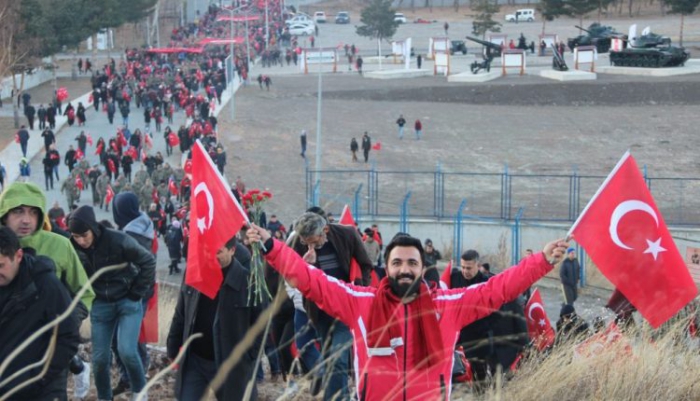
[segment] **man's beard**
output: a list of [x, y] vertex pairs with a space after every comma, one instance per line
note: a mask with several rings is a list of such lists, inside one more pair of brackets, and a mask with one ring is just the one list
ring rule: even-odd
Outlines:
[[[420, 279], [411, 274], [399, 274], [396, 278], [388, 277], [390, 287], [393, 293], [399, 297], [407, 297], [412, 295], [417, 294], [420, 287]], [[406, 278], [413, 280], [411, 283], [399, 283], [399, 279]]]

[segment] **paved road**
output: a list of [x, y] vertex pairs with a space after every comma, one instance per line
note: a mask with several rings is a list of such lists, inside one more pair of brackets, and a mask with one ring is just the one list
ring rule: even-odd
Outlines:
[[[91, 105], [86, 114], [87, 121], [85, 127], [78, 127], [76, 123], [70, 128], [66, 123], [56, 136], [57, 147], [63, 157], [69, 146], [73, 145], [77, 148], [76, 138], [82, 130], [90, 133], [95, 145], [100, 136], [106, 140], [115, 135], [121, 119], [119, 115], [115, 116], [114, 125], [110, 125], [105, 112], [96, 112]], [[39, 135], [38, 131], [33, 131], [33, 138], [36, 142], [30, 144], [28, 157], [31, 157], [31, 174], [30, 181], [35, 183], [43, 189], [45, 186], [42, 161], [44, 156], [43, 141]], [[168, 276], [168, 270], [169, 260], [166, 247], [162, 239], [159, 239], [159, 249], [157, 257], [157, 268], [159, 280], [165, 280], [180, 284], [181, 276]], [[54, 183], [54, 189], [46, 192], [48, 209], [57, 201], [67, 211], [67, 201], [65, 196], [59, 191], [64, 180], [69, 174], [67, 166], [60, 164], [59, 173], [62, 180]], [[18, 165], [21, 155], [17, 145], [13, 142], [2, 152], [4, 164], [9, 167]], [[137, 128], [144, 132], [143, 108], [138, 109], [132, 104], [129, 128], [133, 131]], [[154, 124], [151, 124], [153, 137], [153, 154], [159, 151], [165, 156], [165, 143], [162, 134], [154, 132]], [[176, 147], [172, 156], [164, 158], [166, 162], [173, 166], [181, 165], [182, 155]], [[180, 125], [185, 123], [185, 115], [183, 110], [175, 114], [171, 128], [176, 132]], [[96, 147], [88, 145], [85, 156], [91, 165], [99, 163], [99, 157], [94, 154]], [[80, 206], [91, 204], [92, 196], [89, 189], [82, 193], [80, 201], [76, 203]], [[113, 222], [112, 213], [96, 208], [95, 210], [97, 220], [107, 219]], [[224, 93], [222, 100], [224, 107], [232, 94], [229, 90]], [[133, 167], [134, 171], [138, 170], [142, 164], [139, 160]], [[219, 105], [213, 113], [217, 114], [223, 109]], [[83, 104], [87, 104], [87, 93], [83, 97]], [[63, 120], [57, 122], [58, 128], [63, 124]], [[163, 130], [169, 125], [163, 123]], [[74, 98], [73, 104], [78, 105]], [[237, 81], [236, 88], [240, 85]]]

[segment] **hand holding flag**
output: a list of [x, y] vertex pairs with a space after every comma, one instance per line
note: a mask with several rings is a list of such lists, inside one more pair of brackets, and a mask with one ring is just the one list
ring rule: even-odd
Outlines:
[[190, 251], [188, 255], [185, 282], [210, 298], [215, 298], [223, 281], [223, 275], [217, 259], [216, 254], [240, 229], [247, 221], [246, 215], [234, 197], [227, 183], [220, 174], [200, 142], [196, 141], [192, 154], [192, 186], [190, 224]]
[[600, 270], [655, 328], [666, 322], [697, 295], [697, 289], [684, 262], [671, 236], [633, 157], [626, 152], [578, 218], [569, 233], [583, 247]]

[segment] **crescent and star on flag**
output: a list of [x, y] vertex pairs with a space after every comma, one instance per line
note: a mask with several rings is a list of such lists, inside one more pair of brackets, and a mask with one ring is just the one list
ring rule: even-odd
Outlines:
[[[541, 309], [544, 316], [545, 312], [542, 304], [538, 302], [535, 302], [529, 307], [528, 312], [528, 316], [531, 321], [535, 321], [535, 320], [532, 315], [532, 312], [536, 309]], [[537, 322], [538, 326], [544, 327], [546, 326], [546, 322], [544, 318], [542, 316]]]
[[[656, 223], [656, 227], [658, 228], [659, 222], [658, 217], [653, 208], [647, 203], [637, 200], [628, 200], [620, 203], [613, 211], [609, 227], [609, 233], [612, 240], [617, 246], [623, 249], [630, 250], [634, 249], [621, 241], [618, 234], [618, 226], [621, 219], [628, 213], [635, 211], [641, 211], [650, 215]], [[661, 246], [661, 236], [656, 241], [646, 240], [648, 247], [643, 253], [651, 253], [656, 262], [659, 253], [665, 252], [667, 250]]]
[[202, 217], [197, 219], [197, 227], [199, 231], [203, 234], [205, 230], [209, 229], [212, 225], [214, 214], [214, 201], [212, 195], [207, 186], [205, 182], [200, 182], [196, 187], [194, 191], [194, 195], [196, 198], [199, 193], [204, 192], [208, 206], [208, 225], [206, 222], [206, 218]]

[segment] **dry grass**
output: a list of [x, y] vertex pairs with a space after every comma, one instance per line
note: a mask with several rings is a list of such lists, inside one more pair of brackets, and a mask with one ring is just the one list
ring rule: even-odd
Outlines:
[[631, 350], [626, 350], [624, 341], [610, 345], [598, 355], [590, 358], [574, 357], [572, 344], [556, 348], [547, 356], [535, 355], [524, 362], [514, 377], [509, 381], [495, 380], [483, 395], [476, 396], [464, 388], [456, 388], [452, 399], [509, 400], [518, 401], [534, 400], [551, 401], [609, 400], [700, 400], [700, 386], [697, 381], [700, 370], [700, 359], [698, 355], [698, 339], [689, 339], [686, 335], [689, 316], [681, 315], [658, 330], [653, 330], [645, 325], [626, 334]]

